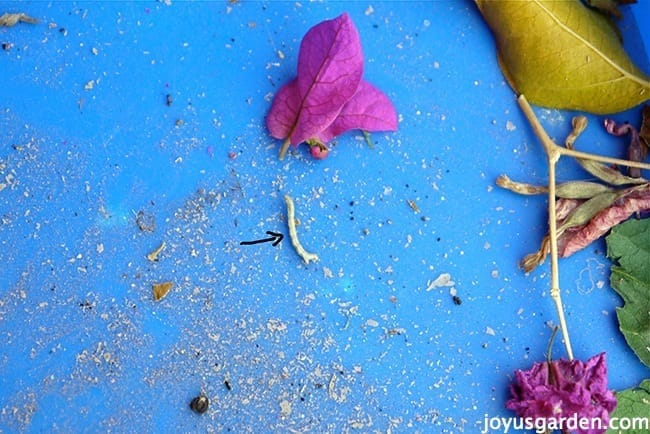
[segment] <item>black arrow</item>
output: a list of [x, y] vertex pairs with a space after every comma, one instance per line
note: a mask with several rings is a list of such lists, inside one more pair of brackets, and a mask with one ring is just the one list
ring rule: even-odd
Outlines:
[[266, 235], [271, 235], [271, 237], [252, 241], [244, 241], [240, 242], [240, 245], [251, 245], [269, 242], [273, 242], [271, 245], [276, 246], [283, 240], [284, 236], [283, 234], [271, 231], [266, 231]]

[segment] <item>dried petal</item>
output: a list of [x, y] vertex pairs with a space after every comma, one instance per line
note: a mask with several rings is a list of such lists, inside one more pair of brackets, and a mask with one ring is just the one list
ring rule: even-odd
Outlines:
[[[616, 136], [621, 136], [629, 134], [631, 135], [630, 144], [628, 147], [628, 160], [638, 162], [644, 161], [646, 154], [646, 148], [641, 143], [639, 135], [636, 129], [628, 123], [616, 124], [612, 119], [606, 119], [604, 122], [605, 130], [609, 133]], [[631, 167], [628, 170], [629, 176], [633, 178], [641, 178], [641, 168]]]
[[642, 112], [642, 124], [639, 130], [639, 135], [643, 142], [645, 143], [646, 147], [650, 147], [650, 105], [645, 105]]

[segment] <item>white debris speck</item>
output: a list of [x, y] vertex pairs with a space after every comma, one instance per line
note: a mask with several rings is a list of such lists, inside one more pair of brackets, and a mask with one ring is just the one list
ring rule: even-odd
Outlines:
[[488, 326], [486, 326], [485, 333], [491, 336], [495, 336], [496, 335], [495, 330]]
[[269, 319], [266, 325], [268, 330], [272, 332], [279, 332], [284, 331], [287, 329], [287, 325], [280, 320], [276, 319]]
[[367, 16], [371, 15], [374, 11], [373, 7], [371, 5], [365, 10], [364, 14]]
[[506, 130], [509, 131], [515, 131], [517, 127], [516, 127], [512, 121], [508, 120], [506, 123]]
[[281, 417], [286, 417], [290, 415], [292, 410], [291, 404], [288, 400], [284, 400], [280, 402]]
[[451, 275], [448, 273], [442, 273], [433, 281], [427, 282], [427, 286], [426, 291], [430, 291], [436, 288], [441, 287], [450, 287], [455, 286], [455, 282], [451, 280]]
[[378, 321], [377, 321], [373, 319], [368, 319], [365, 324], [370, 327], [378, 327], [379, 325]]

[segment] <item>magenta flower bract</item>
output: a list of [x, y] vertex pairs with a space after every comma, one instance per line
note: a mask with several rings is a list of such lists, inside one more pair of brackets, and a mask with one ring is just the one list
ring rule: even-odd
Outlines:
[[[612, 391], [607, 389], [607, 370], [605, 353], [601, 353], [584, 362], [577, 360], [557, 360], [550, 362], [538, 362], [528, 371], [516, 370], [516, 382], [511, 385], [510, 390], [512, 398], [506, 402], [506, 408], [515, 411], [518, 416], [525, 418], [556, 420], [573, 417], [592, 419], [601, 419], [601, 427], [608, 427], [609, 415], [616, 406], [616, 399]], [[603, 434], [607, 429], [590, 429], [575, 430], [579, 434]]]
[[362, 79], [363, 71], [363, 57], [358, 30], [346, 12], [334, 19], [324, 21], [311, 28], [304, 37], [301, 43], [298, 59], [297, 77], [282, 87], [275, 96], [266, 120], [267, 125], [272, 137], [285, 140], [279, 155], [282, 159], [289, 145], [297, 146], [305, 141], [311, 146], [310, 152], [315, 158], [322, 159], [328, 155], [326, 144], [335, 137], [351, 129], [359, 129], [367, 131], [393, 131], [397, 129], [397, 115], [389, 98], [378, 89]]

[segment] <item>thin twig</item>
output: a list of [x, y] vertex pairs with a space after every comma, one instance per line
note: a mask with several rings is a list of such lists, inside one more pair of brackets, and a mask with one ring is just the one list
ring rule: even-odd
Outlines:
[[551, 266], [551, 287], [550, 294], [555, 304], [568, 359], [573, 360], [573, 354], [566, 323], [559, 285], [558, 250], [557, 241], [557, 229], [555, 195], [555, 189], [556, 185], [555, 172], [556, 164], [562, 155], [561, 148], [554, 143], [547, 134], [541, 125], [523, 94], [518, 99], [518, 103], [531, 125], [535, 133], [544, 147], [548, 160], [549, 168], [548, 195], [549, 229]]
[[565, 148], [552, 143], [558, 149], [560, 154], [576, 158], [586, 159], [608, 164], [622, 165], [622, 166], [638, 168], [646, 170], [650, 170], [650, 164], [646, 163], [603, 156], [588, 153]]

